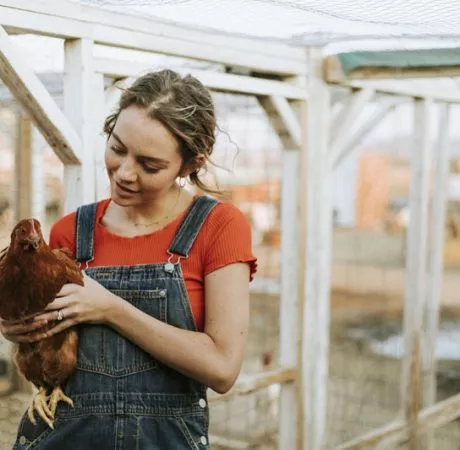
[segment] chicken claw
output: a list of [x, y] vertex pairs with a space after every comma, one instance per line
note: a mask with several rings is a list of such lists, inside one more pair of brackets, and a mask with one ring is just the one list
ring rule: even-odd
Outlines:
[[57, 388], [54, 388], [49, 398], [48, 404], [50, 412], [50, 414], [51, 412], [53, 419], [57, 408], [57, 405], [59, 401], [63, 401], [73, 407], [74, 405], [72, 399], [65, 395], [61, 388], [59, 387], [55, 387]]
[[28, 417], [31, 423], [35, 425], [37, 424], [34, 415], [34, 409], [42, 419], [50, 428], [54, 429], [53, 423], [51, 419], [54, 417], [47, 403], [48, 397], [46, 394], [46, 389], [40, 386], [38, 393], [34, 397], [32, 402], [28, 410]]

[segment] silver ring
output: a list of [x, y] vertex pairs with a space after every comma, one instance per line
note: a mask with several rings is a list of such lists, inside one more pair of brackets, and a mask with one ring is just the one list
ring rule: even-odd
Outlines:
[[63, 310], [58, 310], [56, 320], [58, 321], [62, 321], [64, 317], [62, 311]]

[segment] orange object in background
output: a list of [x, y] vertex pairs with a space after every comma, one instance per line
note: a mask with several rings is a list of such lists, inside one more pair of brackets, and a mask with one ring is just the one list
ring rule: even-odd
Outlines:
[[368, 153], [364, 153], [359, 159], [356, 204], [356, 224], [357, 228], [366, 229], [375, 229], [381, 227], [388, 212], [390, 192], [390, 159], [387, 155]]

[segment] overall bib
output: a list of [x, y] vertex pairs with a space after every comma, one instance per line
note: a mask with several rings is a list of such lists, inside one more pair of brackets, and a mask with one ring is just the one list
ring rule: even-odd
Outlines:
[[[37, 417], [37, 426], [32, 425], [25, 414], [20, 424], [14, 450], [204, 450], [208, 449], [208, 407], [205, 386], [164, 365], [106, 325], [83, 325], [79, 327], [78, 367], [64, 387], [64, 391], [74, 401], [74, 409], [61, 402], [56, 413], [55, 430], [52, 430]], [[196, 198], [186, 214], [168, 250], [164, 263], [127, 266], [88, 267], [86, 274], [142, 311], [173, 326], [189, 330], [196, 330], [179, 260], [187, 257], [204, 222], [217, 202], [209, 197], [202, 196]], [[96, 203], [78, 208], [76, 230], [76, 258], [81, 262], [93, 260], [93, 252]]]

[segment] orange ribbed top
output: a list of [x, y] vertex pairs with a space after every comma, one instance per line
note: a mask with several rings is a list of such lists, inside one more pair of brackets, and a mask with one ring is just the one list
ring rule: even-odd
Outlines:
[[[247, 262], [250, 266], [251, 281], [256, 270], [256, 259], [252, 253], [250, 224], [240, 210], [228, 203], [219, 203], [210, 213], [198, 235], [187, 259], [180, 260], [193, 315], [198, 329], [203, 331], [204, 321], [204, 276], [227, 265], [238, 262]], [[101, 220], [111, 199], [106, 199], [99, 202], [97, 208], [94, 248], [94, 259], [88, 267], [119, 265], [153, 264], [166, 262], [168, 257], [167, 250], [186, 212], [184, 212], [163, 228], [148, 234], [132, 237], [125, 237], [113, 234], [102, 225]], [[63, 217], [52, 226], [49, 240], [51, 248], [67, 248], [75, 255], [75, 225], [76, 213], [74, 212]]]

